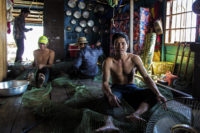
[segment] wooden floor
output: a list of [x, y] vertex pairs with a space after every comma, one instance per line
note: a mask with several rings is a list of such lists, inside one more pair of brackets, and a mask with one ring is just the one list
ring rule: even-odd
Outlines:
[[[60, 127], [62, 128], [57, 129], [57, 127], [51, 125], [56, 122], [50, 122], [52, 121], [47, 122], [42, 119], [44, 118], [36, 118], [32, 111], [31, 110], [27, 108], [23, 107], [22, 100], [22, 95], [18, 95], [20, 96], [6, 97], [0, 97], [0, 133], [72, 133], [74, 132], [69, 132], [68, 128], [66, 132], [65, 128]], [[70, 90], [63, 87], [53, 87], [53, 88], [49, 96], [49, 99], [54, 102], [58, 103], [62, 103], [69, 99], [73, 94], [73, 90]], [[90, 82], [88, 83], [92, 86], [96, 86], [99, 84], [95, 84]], [[99, 126], [100, 125], [96, 126], [99, 127]], [[72, 121], [71, 119], [70, 122]], [[72, 128], [74, 127], [69, 127]]]
[[[39, 133], [50, 132], [54, 132], [50, 127], [43, 122], [41, 122], [41, 117], [39, 120], [37, 117], [37, 120], [31, 111], [32, 110], [23, 107], [22, 102], [22, 96], [20, 95], [21, 96], [4, 97], [0, 97], [0, 133], [27, 133], [25, 132], [34, 133]], [[69, 93], [67, 92], [65, 88], [54, 88], [51, 93], [49, 97], [52, 101], [57, 102], [63, 102], [69, 98]]]

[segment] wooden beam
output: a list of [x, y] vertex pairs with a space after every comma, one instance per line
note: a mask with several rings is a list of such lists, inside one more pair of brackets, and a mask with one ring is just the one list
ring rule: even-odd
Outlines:
[[14, 5], [29, 5], [40, 6], [40, 7], [44, 6], [44, 3], [40, 2], [24, 1], [20, 1], [16, 0], [14, 1]]
[[40, 5], [29, 4], [23, 3], [15, 3], [14, 5], [26, 6], [33, 7], [31, 6], [36, 7], [43, 7], [43, 4], [42, 6]]
[[35, 21], [40, 22], [41, 21], [42, 23], [43, 19], [39, 19], [29, 18], [25, 18], [25, 21]]
[[[30, 13], [26, 19], [25, 17], [25, 22], [28, 23], [38, 24], [42, 24], [43, 22], [43, 11], [30, 10]], [[15, 18], [16, 17], [20, 15], [21, 10], [19, 9], [13, 9], [12, 14]]]
[[[30, 10], [30, 14], [38, 14], [43, 15], [43, 11]], [[19, 13], [20, 15], [21, 10], [19, 9], [13, 9], [12, 13], [13, 12], [14, 13]]]
[[35, 21], [26, 21], [27, 24], [43, 24], [43, 22]]
[[130, 40], [130, 52], [133, 53], [133, 38], [134, 34], [133, 31], [134, 26], [133, 26], [134, 12], [134, 0], [130, 0], [130, 36], [129, 34]]
[[38, 24], [42, 24], [43, 23], [43, 19], [36, 18], [38, 19], [30, 18], [25, 18], [25, 22], [27, 23], [31, 23], [36, 24], [34, 23]]
[[187, 97], [191, 97], [192, 99], [192, 95], [186, 93], [173, 88], [159, 83], [156, 83], [156, 85], [162, 87], [166, 89], [171, 90], [171, 91], [183, 96]]
[[[42, 19], [43, 17], [43, 15], [35, 15], [29, 14], [27, 18], [35, 18]], [[13, 13], [11, 14], [15, 17], [19, 16], [19, 14], [17, 13]]]
[[6, 78], [7, 72], [7, 40], [6, 36], [7, 30], [7, 23], [6, 8], [6, 0], [1, 0], [0, 5], [0, 17], [1, 15], [0, 20], [0, 81], [1, 81]]

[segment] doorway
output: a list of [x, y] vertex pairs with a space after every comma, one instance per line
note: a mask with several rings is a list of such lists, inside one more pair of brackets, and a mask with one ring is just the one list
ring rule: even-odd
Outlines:
[[17, 49], [15, 41], [13, 35], [13, 26], [14, 18], [20, 15], [21, 11], [21, 9], [25, 9], [23, 8], [29, 9], [30, 13], [29, 14], [25, 19], [25, 27], [29, 29], [30, 28], [34, 29], [33, 30], [25, 33], [26, 38], [24, 40], [24, 52], [22, 57], [22, 61], [25, 63], [26, 62], [31, 62], [34, 60], [33, 53], [34, 50], [38, 49], [38, 38], [43, 35], [44, 32], [43, 27], [43, 16], [44, 0], [17, 0], [15, 1], [11, 0], [7, 0], [10, 1], [12, 6], [9, 11], [10, 11], [13, 17], [9, 22], [10, 22], [10, 27], [7, 28], [9, 28], [11, 32], [9, 33], [7, 33], [7, 61], [9, 64], [13, 64], [15, 61], [16, 53]]
[[[34, 60], [33, 53], [34, 50], [38, 49], [38, 38], [43, 35], [43, 26], [41, 25], [26, 25], [26, 28], [31, 28], [34, 30], [27, 32], [25, 32], [26, 39], [24, 41], [24, 53], [22, 57], [23, 58], [23, 62], [29, 63], [33, 61]], [[13, 64], [15, 60], [17, 47], [16, 48], [16, 44], [14, 40], [13, 33], [13, 25], [11, 25], [11, 33], [9, 34], [7, 34], [7, 60], [9, 64]]]

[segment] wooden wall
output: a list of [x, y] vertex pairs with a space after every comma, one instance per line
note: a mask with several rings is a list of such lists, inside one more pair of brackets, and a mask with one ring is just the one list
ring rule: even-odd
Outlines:
[[[171, 62], [173, 62], [174, 63], [177, 50], [177, 46], [171, 45], [173, 46], [168, 46], [170, 45], [166, 46], [165, 47], [165, 57], [166, 61]], [[187, 80], [190, 81], [191, 81], [193, 75], [194, 65], [194, 52], [191, 53], [191, 54], [189, 63], [188, 68]], [[185, 71], [186, 64], [188, 57], [189, 49], [191, 48], [187, 47], [186, 47], [184, 51], [185, 51], [184, 54], [183, 62], [180, 74], [180, 76], [183, 76]], [[179, 52], [176, 64], [175, 73], [175, 75], [178, 70], [179, 66], [179, 65], [181, 61], [181, 57], [183, 52], [183, 46], [181, 46], [179, 50]]]
[[7, 41], [6, 36], [7, 26], [6, 7], [6, 0], [1, 0], [0, 5], [0, 81], [1, 81], [6, 77], [7, 71], [7, 48], [6, 43]]
[[44, 35], [46, 35], [49, 39], [49, 48], [54, 50], [55, 52], [55, 60], [59, 59], [62, 60], [63, 60], [65, 56], [64, 51], [64, 0], [44, 0]]

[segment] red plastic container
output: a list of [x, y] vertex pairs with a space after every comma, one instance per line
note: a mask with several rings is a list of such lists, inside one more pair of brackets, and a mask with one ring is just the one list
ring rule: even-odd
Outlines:
[[78, 46], [76, 45], [69, 45], [69, 50], [71, 59], [72, 58], [77, 57], [79, 50], [80, 50]]

